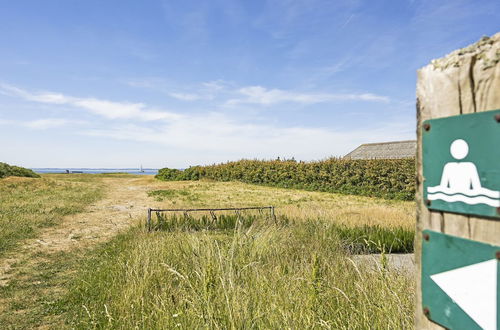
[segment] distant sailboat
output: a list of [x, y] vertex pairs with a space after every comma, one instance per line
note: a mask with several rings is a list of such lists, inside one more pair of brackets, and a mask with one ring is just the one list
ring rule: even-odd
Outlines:
[[143, 173], [144, 173], [144, 171], [141, 163], [140, 168], [140, 172]]

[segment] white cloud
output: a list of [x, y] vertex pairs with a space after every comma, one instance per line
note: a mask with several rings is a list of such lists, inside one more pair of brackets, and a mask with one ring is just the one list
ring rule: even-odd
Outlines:
[[183, 101], [213, 100], [222, 93], [232, 93], [229, 89], [230, 83], [220, 80], [209, 81], [189, 86], [179, 86], [179, 84], [173, 84], [161, 78], [149, 77], [145, 78], [124, 80], [123, 83], [132, 87], [143, 88], [163, 93], [173, 98]]
[[49, 118], [47, 119], [41, 119], [25, 122], [24, 121], [23, 126], [35, 129], [47, 129], [59, 127], [66, 126], [70, 124], [79, 124], [86, 123], [83, 121], [79, 121], [57, 118]]
[[271, 105], [279, 103], [288, 102], [307, 104], [311, 104], [347, 100], [367, 101], [378, 102], [389, 102], [389, 98], [385, 96], [382, 96], [370, 93], [349, 94], [307, 93], [300, 93], [277, 89], [269, 89], [259, 86], [251, 86], [239, 89], [238, 92], [245, 97], [227, 100], [227, 104], [231, 105], [238, 104], [250, 104]]
[[168, 95], [179, 100], [186, 101], [211, 100], [213, 100], [222, 93], [232, 93], [227, 88], [229, 84], [221, 80], [216, 80], [214, 81], [204, 82], [197, 86], [191, 88], [187, 91], [175, 92], [169, 92]]
[[225, 161], [229, 159], [250, 158], [269, 158], [279, 156], [295, 157], [299, 159], [319, 159], [333, 155], [340, 156], [362, 143], [386, 141], [401, 139], [410, 139], [414, 137], [413, 126], [408, 129], [407, 125], [396, 125], [391, 123], [373, 130], [336, 131], [324, 128], [304, 127], [278, 127], [273, 125], [259, 124], [247, 124], [236, 121], [222, 114], [213, 113], [200, 116], [186, 117], [180, 120], [155, 127], [146, 127], [138, 125], [122, 125], [100, 129], [94, 129], [82, 131], [85, 135], [105, 137], [114, 139], [153, 143], [166, 146], [168, 150], [182, 150], [188, 152], [204, 153], [210, 155], [221, 155], [215, 161]]
[[203, 98], [202, 96], [198, 94], [188, 93], [169, 93], [170, 96], [177, 99], [184, 101], [194, 101], [199, 100]]
[[44, 92], [33, 93], [7, 84], [0, 83], [0, 92], [3, 94], [20, 97], [26, 100], [47, 104], [66, 105], [84, 109], [94, 114], [102, 116], [109, 119], [134, 119], [142, 121], [169, 120], [176, 120], [182, 116], [172, 112], [161, 110], [156, 110], [148, 107], [142, 103], [117, 102], [92, 98], [81, 98], [63, 95], [58, 93]]
[[[99, 121], [86, 123], [87, 125], [73, 132], [77, 134], [120, 140], [139, 142], [145, 142], [145, 146], [153, 144], [155, 149], [166, 152], [164, 156], [181, 168], [186, 166], [186, 159], [198, 159], [197, 162], [222, 162], [230, 159], [249, 158], [273, 158], [277, 156], [293, 157], [306, 160], [323, 158], [333, 155], [340, 156], [362, 143], [386, 141], [414, 138], [414, 131], [412, 123], [402, 123], [387, 121], [373, 129], [365, 129], [337, 130], [329, 128], [296, 126], [282, 127], [272, 124], [257, 122], [250, 123], [237, 118], [233, 112], [228, 114], [213, 112], [207, 112], [195, 114], [183, 114], [158, 110], [141, 103], [117, 102], [92, 98], [79, 98], [51, 92], [32, 93], [22, 89], [8, 85], [0, 85], [0, 93], [17, 96], [27, 100], [45, 104], [56, 104], [78, 108], [108, 119], [122, 119], [107, 122], [103, 126]], [[255, 103], [267, 105], [279, 102], [288, 102], [311, 103], [334, 99], [355, 99], [383, 101], [380, 96], [369, 94], [350, 95], [310, 94], [293, 93], [281, 90], [270, 90], [257, 86], [239, 90]], [[16, 122], [15, 125], [37, 129], [47, 129], [76, 123], [73, 119], [55, 118], [43, 118], [26, 123]]]
[[[270, 89], [260, 86], [247, 86], [238, 88], [232, 83], [221, 80], [217, 80], [206, 82], [193, 86], [181, 88], [172, 88], [165, 85], [165, 82], [157, 78], [145, 78], [141, 79], [132, 80], [125, 82], [130, 86], [135, 87], [146, 88], [163, 92], [173, 98], [183, 101], [213, 100], [218, 99], [222, 105], [255, 104], [265, 106], [269, 106], [286, 102], [290, 103], [309, 104], [323, 103], [341, 101], [390, 102], [389, 97], [370, 93], [307, 93], [291, 91], [279, 89]], [[345, 61], [330, 67], [322, 68], [321, 75], [330, 75], [341, 70], [345, 64]]]
[[35, 129], [41, 129], [41, 130], [53, 128], [61, 127], [69, 125], [75, 125], [88, 124], [88, 122], [79, 120], [75, 120], [60, 118], [44, 118], [42, 119], [38, 119], [29, 121], [11, 120], [0, 119], [0, 125], [8, 125], [18, 127], [25, 127]]

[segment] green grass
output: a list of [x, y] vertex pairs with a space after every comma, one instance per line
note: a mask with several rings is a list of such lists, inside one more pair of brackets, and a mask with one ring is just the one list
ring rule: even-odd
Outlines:
[[229, 230], [231, 231], [237, 228], [247, 228], [262, 219], [257, 216], [252, 216], [220, 215], [215, 215], [216, 219], [211, 216], [203, 215], [199, 217], [194, 217], [189, 215], [179, 216], [176, 215], [172, 216], [167, 216], [159, 214], [153, 226], [152, 230], [167, 231], [191, 231], [214, 230]]
[[9, 178], [0, 180], [0, 256], [12, 249], [23, 239], [35, 237], [40, 228], [56, 225], [63, 216], [80, 212], [88, 205], [100, 198], [102, 194], [102, 186], [93, 182], [81, 182], [72, 177], [72, 181], [55, 180], [46, 178], [34, 179]]
[[60, 318], [62, 313], [66, 311], [65, 307], [61, 303], [63, 295], [64, 289], [75, 275], [71, 270], [76, 269], [78, 265], [85, 255], [81, 250], [77, 252], [69, 253], [60, 252], [48, 255], [42, 253], [35, 256], [40, 259], [34, 266], [27, 267], [23, 262], [16, 263], [15, 267], [22, 270], [19, 277], [13, 278], [7, 286], [0, 286], [0, 305], [2, 299], [8, 300], [0, 314], [0, 324], [2, 329], [31, 329], [39, 327], [43, 325], [47, 328], [56, 328], [48, 325], [53, 323], [54, 320]]
[[319, 221], [301, 222], [291, 224], [253, 223], [247, 228], [240, 227], [233, 231], [192, 231], [176, 230], [147, 233], [140, 227], [121, 235], [94, 252], [80, 267], [78, 278], [74, 281], [69, 293], [60, 304], [66, 306], [68, 314], [67, 326], [77, 328], [117, 328], [121, 329], [140, 328], [152, 329], [173, 328], [266, 328], [399, 329], [412, 327], [413, 313], [414, 284], [411, 276], [386, 269], [374, 270], [363, 264], [356, 264], [350, 258], [351, 254], [345, 249], [334, 225]]
[[391, 228], [385, 228], [378, 225], [369, 226], [365, 225], [358, 227], [350, 227], [343, 225], [332, 225], [333, 230], [340, 239], [345, 248], [352, 253], [360, 254], [371, 253], [413, 253], [414, 249], [414, 243], [415, 231], [401, 227]]
[[200, 195], [191, 191], [187, 189], [164, 189], [160, 190], [155, 190], [147, 192], [149, 197], [154, 197], [156, 201], [162, 201], [170, 199], [174, 200], [179, 199], [189, 202], [197, 201], [200, 199]]
[[[310, 223], [325, 223], [329, 234], [338, 238], [341, 246], [350, 253], [357, 254], [382, 253], [412, 253], [414, 249], [414, 230], [401, 227], [388, 228], [377, 225], [348, 226], [325, 221], [321, 220], [309, 219], [304, 221]], [[210, 216], [205, 214], [199, 215], [174, 215], [170, 216], [165, 213], [153, 214], [152, 230], [159, 231], [198, 231], [207, 230], [232, 231], [236, 228], [248, 228], [254, 224], [268, 224], [275, 223], [283, 225], [300, 226], [304, 220], [297, 221], [291, 220], [285, 216], [279, 216], [275, 219], [270, 218], [270, 216], [250, 214], [238, 215], [230, 215], [226, 214]]]

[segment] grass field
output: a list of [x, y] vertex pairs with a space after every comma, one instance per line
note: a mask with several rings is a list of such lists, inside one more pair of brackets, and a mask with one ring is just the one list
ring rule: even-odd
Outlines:
[[78, 177], [54, 179], [49, 178], [37, 179], [12, 177], [0, 180], [0, 256], [12, 249], [23, 239], [35, 237], [39, 229], [50, 226], [55, 226], [63, 216], [80, 212], [88, 205], [101, 197], [102, 188], [98, 182], [88, 182], [87, 178], [78, 179]]
[[[41, 250], [28, 258], [20, 258], [12, 267], [16, 269], [7, 285], [0, 285], [0, 324], [5, 328], [59, 327], [64, 328], [223, 328], [330, 328], [334, 329], [411, 328], [413, 318], [414, 280], [412, 274], [390, 268], [384, 263], [377, 269], [356, 261], [352, 254], [360, 240], [386, 242], [387, 238], [379, 238], [389, 233], [400, 238], [414, 229], [414, 203], [305, 191], [273, 188], [228, 182], [159, 182], [148, 176], [51, 175], [40, 179], [0, 180], [0, 190], [9, 192], [9, 205], [15, 205], [19, 213], [33, 214], [20, 223], [36, 227], [29, 235], [16, 235], [8, 249], [10, 255], [26, 236], [43, 239], [46, 214], [53, 214], [49, 226], [58, 227], [58, 216], [65, 216], [65, 226], [71, 219], [94, 218], [122, 221], [132, 216], [136, 224], [119, 230], [112, 226], [102, 227], [110, 238], [103, 243], [84, 243], [85, 237], [75, 240], [68, 249], [51, 253]], [[208, 221], [202, 227], [192, 217], [188, 222], [178, 214], [176, 223], [162, 230], [149, 233], [144, 231], [145, 209], [123, 207], [131, 198], [151, 207], [218, 207], [275, 205], [278, 221], [271, 221], [261, 214], [242, 215], [243, 221], [235, 220], [234, 213], [215, 226]], [[62, 205], [73, 205], [67, 213], [35, 213], [36, 209], [52, 210]], [[90, 212], [84, 206], [103, 198]], [[373, 249], [390, 250], [375, 244]], [[74, 212], [84, 212], [77, 218]]]

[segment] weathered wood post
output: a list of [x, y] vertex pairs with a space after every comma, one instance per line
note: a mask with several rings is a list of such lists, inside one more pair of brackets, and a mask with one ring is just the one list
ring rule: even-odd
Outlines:
[[[465, 273], [458, 271], [441, 283], [437, 277], [422, 275], [422, 268], [430, 267], [426, 254], [434, 258], [438, 250], [432, 248], [431, 244], [442, 238], [459, 246], [467, 246], [466, 253], [475, 253], [476, 242], [489, 244], [484, 246], [485, 250], [481, 265], [474, 268], [467, 268], [472, 274], [469, 282], [463, 285], [482, 285], [475, 282], [474, 269], [496, 264], [498, 270], [498, 265], [489, 249], [496, 249], [500, 244], [500, 207], [497, 210], [496, 191], [500, 185], [500, 157], [493, 161], [500, 153], [500, 112], [469, 116], [464, 115], [500, 109], [500, 32], [490, 38], [484, 37], [478, 42], [432, 62], [418, 71], [417, 94], [417, 134], [418, 138], [417, 159], [417, 227], [415, 252], [417, 263], [416, 329], [444, 329], [437, 323], [454, 329], [458, 328], [469, 329], [471, 324], [479, 327], [500, 329], [500, 318], [497, 314], [498, 304], [495, 300], [495, 316], [481, 304], [487, 304], [490, 293], [498, 300], [498, 287], [492, 287], [487, 291], [488, 296], [477, 303], [481, 305], [476, 312], [472, 303], [470, 308], [462, 303], [461, 288], [454, 291], [446, 286], [452, 286], [454, 281]], [[434, 156], [429, 152], [446, 137], [439, 130], [454, 130], [455, 136], [449, 142], [461, 139], [458, 127], [467, 127], [461, 132], [466, 136], [470, 136], [470, 140], [479, 140], [485, 148], [477, 153], [478, 142], [469, 142], [469, 138], [462, 138], [470, 143], [461, 149], [458, 141], [455, 147], [463, 151], [465, 158], [449, 149], [444, 151], [440, 157], [451, 157], [450, 153], [455, 159], [476, 164], [479, 182], [472, 180], [479, 188], [470, 186], [473, 192], [481, 191], [482, 197], [463, 197], [462, 193], [453, 192], [453, 183], [448, 183], [448, 178], [431, 182], [428, 174], [431, 170], [439, 171], [444, 175], [445, 171], [438, 161], [430, 162]], [[430, 290], [442, 308], [447, 308], [442, 301], [442, 292], [432, 292], [443, 289], [465, 313], [464, 320], [451, 326], [435, 319], [444, 318], [457, 319], [459, 311], [455, 313], [453, 308], [441, 311], [429, 305], [432, 301], [425, 290]], [[440, 257], [447, 263], [454, 258], [461, 259], [460, 255], [454, 256], [452, 251]], [[439, 121], [431, 120], [451, 116], [460, 116], [455, 119]], [[489, 158], [488, 164], [472, 158], [485, 158]], [[454, 236], [474, 241], [454, 240]], [[425, 166], [434, 166], [435, 169], [423, 170]], [[498, 134], [489, 132], [494, 129], [497, 124]], [[490, 206], [486, 205], [483, 197], [487, 197]], [[457, 265], [457, 269], [466, 269], [463, 265]], [[434, 188], [444, 192], [432, 193]], [[489, 279], [494, 276], [484, 275]], [[455, 160], [453, 164], [461, 164]], [[484, 247], [480, 243], [480, 251]], [[441, 187], [428, 188], [437, 185]]]
[[150, 232], [152, 228], [151, 219], [151, 215], [152, 209], [150, 208], [148, 208], [147, 217], [147, 226], [148, 232]]

